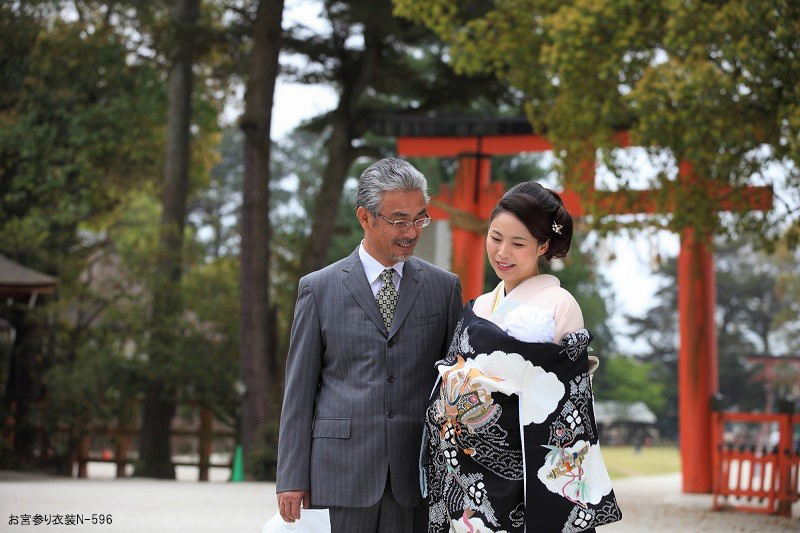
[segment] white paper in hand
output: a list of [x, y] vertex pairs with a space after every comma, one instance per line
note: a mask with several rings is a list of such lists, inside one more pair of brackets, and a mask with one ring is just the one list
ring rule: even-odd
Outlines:
[[301, 509], [301, 518], [293, 523], [288, 523], [283, 520], [278, 512], [262, 527], [262, 533], [331, 533], [330, 518], [328, 509]]

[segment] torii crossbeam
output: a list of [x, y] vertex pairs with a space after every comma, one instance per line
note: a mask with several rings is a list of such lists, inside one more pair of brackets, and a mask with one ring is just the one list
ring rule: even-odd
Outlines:
[[[552, 150], [552, 145], [544, 136], [534, 135], [525, 119], [416, 119], [389, 117], [372, 126], [383, 133], [397, 136], [397, 153], [407, 157], [458, 157], [459, 164], [454, 187], [445, 187], [432, 201], [431, 215], [435, 218], [450, 218], [453, 228], [453, 271], [461, 277], [465, 299], [474, 298], [482, 292], [484, 269], [484, 233], [490, 211], [502, 194], [502, 185], [490, 181], [490, 157], [497, 155], [513, 155], [525, 152], [540, 152]], [[711, 493], [713, 477], [713, 452], [711, 398], [718, 390], [717, 347], [715, 318], [715, 280], [711, 235], [698, 235], [690, 228], [682, 233], [678, 263], [679, 359], [679, 431], [684, 493]], [[567, 178], [562, 197], [570, 213], [579, 217], [591, 212], [608, 215], [669, 213], [673, 210], [675, 199], [667, 197], [665, 209], [658, 210], [657, 190], [614, 192], [597, 191], [595, 187], [594, 162], [589, 162], [582, 176]], [[722, 187], [709, 184], [703, 189], [719, 211], [769, 210], [772, 205], [772, 190], [768, 187]], [[695, 185], [703, 178], [694, 175], [688, 161], [679, 165], [678, 185]], [[616, 138], [620, 147], [629, 147], [627, 133], [622, 131]]]

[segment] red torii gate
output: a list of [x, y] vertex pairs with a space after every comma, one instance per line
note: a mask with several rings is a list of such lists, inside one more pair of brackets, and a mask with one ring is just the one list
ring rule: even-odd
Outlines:
[[[775, 356], [768, 353], [753, 354], [747, 357], [748, 361], [762, 366], [761, 371], [754, 376], [754, 380], [763, 382], [766, 401], [765, 414], [774, 412], [777, 397], [774, 389], [781, 385], [791, 386], [797, 391], [800, 386], [800, 356], [794, 355]], [[791, 397], [793, 392], [784, 393], [785, 397]]]
[[[490, 158], [495, 155], [514, 155], [524, 152], [552, 151], [552, 145], [544, 136], [520, 132], [531, 128], [517, 119], [494, 120], [494, 131], [488, 134], [480, 134], [482, 119], [471, 121], [422, 119], [414, 125], [413, 119], [401, 119], [396, 128], [398, 154], [407, 157], [456, 157], [459, 161], [454, 187], [443, 186], [440, 194], [432, 199], [431, 216], [440, 219], [450, 218], [452, 223], [453, 271], [461, 277], [465, 301], [483, 292], [485, 221], [504, 190], [500, 183], [491, 183]], [[678, 262], [679, 350], [679, 431], [684, 493], [711, 493], [713, 473], [713, 452], [711, 398], [718, 390], [717, 347], [715, 319], [715, 278], [710, 235], [697, 235], [691, 228], [682, 233]], [[615, 215], [659, 212], [655, 190], [605, 192], [595, 190], [594, 167], [587, 164], [583, 176], [568, 177], [561, 195], [570, 213], [579, 217], [591, 211], [589, 207], [595, 204], [601, 213]], [[717, 202], [718, 210], [769, 210], [772, 204], [772, 190], [768, 187], [731, 188], [708, 185], [704, 191]], [[700, 179], [692, 173], [691, 165], [683, 161], [679, 168], [679, 183], [697, 185]], [[620, 147], [629, 147], [627, 132], [616, 135]], [[674, 207], [674, 197], [667, 201], [667, 213]], [[439, 134], [444, 129], [452, 133]]]

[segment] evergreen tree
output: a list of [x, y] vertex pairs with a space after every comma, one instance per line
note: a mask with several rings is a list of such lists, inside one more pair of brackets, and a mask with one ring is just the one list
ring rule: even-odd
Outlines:
[[5, 389], [5, 409], [15, 406], [16, 431], [14, 462], [25, 465], [34, 459], [33, 421], [37, 403], [46, 396], [44, 377], [49, 367], [73, 368], [83, 351], [91, 327], [106, 303], [87, 296], [80, 276], [95, 253], [106, 245], [105, 239], [86, 237], [103, 229], [131, 191], [149, 187], [159, 171], [165, 92], [158, 67], [130, 59], [126, 41], [114, 26], [87, 14], [84, 19], [69, 23], [59, 18], [47, 2], [0, 7], [1, 41], [0, 112], [0, 253], [59, 278], [57, 294], [43, 302], [50, 305], [32, 311], [16, 305], [2, 311], [19, 332]]
[[335, 109], [309, 121], [304, 127], [326, 135], [326, 159], [316, 205], [311, 218], [311, 231], [303, 249], [300, 273], [305, 274], [325, 266], [333, 230], [332, 224], [340, 205], [342, 190], [352, 163], [362, 155], [373, 159], [388, 154], [384, 143], [369, 134], [369, 121], [377, 113], [427, 114], [468, 109], [475, 101], [484, 100], [495, 111], [503, 102], [511, 100], [508, 92], [489, 75], [458, 78], [444, 60], [448, 51], [432, 33], [393, 16], [390, 0], [323, 0], [321, 8], [329, 27], [318, 33], [299, 25], [286, 29], [285, 50], [306, 60], [307, 66], [300, 68], [286, 67], [286, 79], [303, 83], [325, 83], [337, 90], [338, 100]]

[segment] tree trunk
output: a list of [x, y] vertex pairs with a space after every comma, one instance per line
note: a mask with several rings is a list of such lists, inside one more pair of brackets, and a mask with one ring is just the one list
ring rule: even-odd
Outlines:
[[[383, 36], [372, 23], [365, 30], [365, 49], [352, 75], [344, 79], [337, 107], [332, 116], [332, 131], [327, 143], [327, 162], [323, 173], [321, 187], [314, 204], [310, 234], [301, 253], [298, 279], [302, 276], [325, 267], [340, 202], [348, 171], [358, 152], [353, 146], [353, 140], [364, 133], [354, 126], [359, 120], [361, 111], [358, 107], [358, 101], [371, 83], [383, 46]], [[350, 52], [342, 48], [342, 62]], [[285, 331], [285, 346], [289, 344], [288, 339], [289, 331]], [[293, 317], [294, 307], [293, 303], [290, 312]]]
[[345, 112], [337, 110], [334, 120], [332, 132], [327, 144], [328, 160], [323, 175], [322, 184], [314, 205], [314, 212], [311, 231], [304, 248], [301, 261], [301, 276], [320, 269], [326, 265], [329, 246], [333, 233], [344, 183], [347, 177], [348, 170], [353, 160], [352, 136], [349, 130], [350, 117], [346, 116]]
[[276, 398], [280, 383], [273, 343], [270, 337], [269, 272], [269, 246], [271, 235], [269, 216], [269, 201], [270, 125], [281, 38], [281, 23], [284, 0], [260, 0], [254, 30], [254, 42], [248, 82], [245, 97], [245, 108], [240, 125], [245, 134], [242, 221], [241, 232], [241, 261], [240, 284], [241, 293], [240, 360], [241, 377], [246, 389], [242, 403], [241, 440], [245, 457], [253, 450], [262, 427], [277, 427], [279, 404]]
[[9, 307], [4, 316], [13, 328], [15, 339], [12, 343], [9, 358], [9, 364], [5, 387], [4, 404], [7, 413], [14, 418], [13, 460], [12, 468], [24, 469], [34, 462], [36, 443], [36, 426], [29, 416], [37, 401], [37, 382], [35, 364], [37, 354], [35, 338], [37, 332], [34, 325], [22, 310], [22, 306]]
[[176, 390], [174, 381], [165, 370], [171, 367], [170, 361], [176, 352], [175, 342], [181, 312], [180, 287], [183, 258], [183, 235], [186, 216], [189, 175], [193, 47], [200, 0], [178, 0], [173, 9], [172, 17], [175, 28], [175, 45], [169, 77], [169, 100], [167, 141], [157, 261], [153, 291], [149, 379], [144, 407], [140, 448], [140, 461], [136, 471], [137, 476], [174, 479], [175, 473], [171, 458], [170, 439], [171, 421], [175, 413]]
[[[327, 256], [344, 184], [350, 165], [357, 155], [353, 147], [353, 140], [363, 134], [355, 125], [361, 112], [358, 102], [371, 83], [384, 46], [379, 20], [367, 21], [365, 31], [365, 47], [351, 75], [345, 77], [337, 108], [333, 115], [333, 130], [327, 144], [328, 159], [320, 191], [315, 203], [311, 232], [302, 253], [300, 276], [318, 270], [327, 264]], [[341, 61], [345, 63], [350, 52], [341, 48]], [[381, 15], [376, 12], [373, 18]]]

